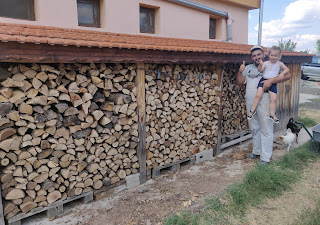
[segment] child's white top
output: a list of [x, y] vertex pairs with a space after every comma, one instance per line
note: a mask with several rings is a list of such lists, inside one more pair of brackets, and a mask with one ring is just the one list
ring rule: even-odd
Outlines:
[[269, 61], [266, 61], [266, 66], [263, 72], [263, 78], [268, 79], [273, 78], [277, 76], [278, 76], [278, 75], [280, 71], [280, 67], [279, 62], [278, 60], [275, 64], [271, 65]]

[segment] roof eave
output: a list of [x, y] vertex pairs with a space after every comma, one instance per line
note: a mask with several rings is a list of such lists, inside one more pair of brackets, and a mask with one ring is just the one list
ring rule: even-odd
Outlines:
[[[193, 51], [194, 52], [157, 50], [144, 50], [120, 48], [115, 48], [83, 47], [56, 45], [24, 43], [12, 42], [1, 43], [0, 41], [0, 62], [36, 63], [91, 63], [114, 62], [139, 63], [178, 63], [182, 64], [193, 63], [209, 64], [214, 63], [241, 63], [243, 60], [250, 61], [250, 54], [228, 53], [199, 52]], [[312, 56], [283, 56], [282, 61], [285, 63], [297, 63], [312, 62]]]
[[253, 9], [257, 9], [260, 8], [260, 0], [223, 0], [223, 2], [228, 2], [238, 5], [242, 6], [251, 10]]

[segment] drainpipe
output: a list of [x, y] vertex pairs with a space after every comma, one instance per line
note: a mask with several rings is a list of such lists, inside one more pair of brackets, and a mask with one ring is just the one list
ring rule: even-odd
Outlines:
[[263, 8], [264, 0], [260, 0], [260, 4], [259, 15], [259, 23], [258, 38], [258, 45], [261, 46], [262, 33], [262, 29], [263, 15]]
[[204, 6], [194, 3], [184, 0], [166, 0], [168, 1], [182, 5], [196, 9], [201, 11], [208, 12], [208, 13], [220, 16], [224, 18], [228, 18], [229, 17], [228, 13], [220, 11]]
[[229, 13], [229, 18], [227, 20], [227, 42], [232, 42], [232, 23], [235, 22], [231, 19], [231, 15]]

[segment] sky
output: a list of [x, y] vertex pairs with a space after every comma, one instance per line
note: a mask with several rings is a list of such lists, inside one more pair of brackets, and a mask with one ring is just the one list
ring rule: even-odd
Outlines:
[[[297, 43], [296, 51], [310, 50], [310, 53], [316, 53], [316, 42], [320, 37], [320, 0], [264, 0], [262, 33], [262, 40], [261, 42], [262, 46], [269, 47], [273, 45], [278, 45], [278, 42], [281, 38], [286, 41], [290, 39]], [[258, 40], [259, 14], [259, 9], [249, 11], [249, 29], [248, 44], [257, 44]]]

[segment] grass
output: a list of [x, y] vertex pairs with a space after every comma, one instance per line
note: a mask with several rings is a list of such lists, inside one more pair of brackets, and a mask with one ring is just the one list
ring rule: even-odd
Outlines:
[[211, 197], [206, 200], [207, 208], [197, 214], [193, 214], [185, 212], [180, 215], [174, 215], [169, 217], [164, 223], [166, 225], [181, 224], [179, 225], [190, 224], [194, 225], [203, 224], [232, 224], [232, 220], [242, 218], [245, 214], [249, 206], [255, 206], [262, 202], [265, 198], [274, 198], [281, 195], [284, 191], [289, 190], [294, 183], [300, 179], [302, 170], [309, 163], [318, 159], [319, 155], [313, 152], [309, 151], [309, 142], [287, 153], [282, 159], [267, 166], [256, 166], [247, 173], [241, 182], [235, 183], [228, 187], [225, 193], [220, 196], [213, 198]]
[[198, 219], [196, 214], [192, 214], [189, 212], [184, 212], [180, 215], [173, 216], [169, 217], [166, 221], [166, 224], [183, 225], [185, 225], [186, 223], [187, 220], [188, 222], [187, 224], [194, 225], [199, 224], [197, 223]]
[[319, 199], [317, 205], [315, 209], [310, 209], [303, 212], [299, 217], [299, 219], [292, 225], [298, 225], [302, 224], [305, 225], [319, 225], [320, 223], [320, 201]]
[[320, 123], [319, 110], [311, 110], [301, 109], [299, 110], [298, 121], [303, 123], [306, 127], [311, 127], [316, 125]]

